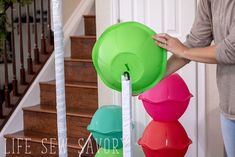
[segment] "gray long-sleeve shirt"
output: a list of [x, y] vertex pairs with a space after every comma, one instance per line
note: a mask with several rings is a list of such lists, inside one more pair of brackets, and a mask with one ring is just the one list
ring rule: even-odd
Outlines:
[[220, 103], [221, 109], [223, 113], [226, 117], [231, 119], [235, 119], [235, 0], [200, 0], [196, 17], [195, 21], [190, 33], [187, 38], [185, 45], [191, 48], [198, 47], [205, 47], [210, 45], [213, 40], [216, 45], [216, 58], [218, 62], [217, 69], [217, 82], [220, 98]]

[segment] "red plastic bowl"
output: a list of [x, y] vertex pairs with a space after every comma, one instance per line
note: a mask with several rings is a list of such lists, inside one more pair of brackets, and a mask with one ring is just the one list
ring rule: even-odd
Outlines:
[[183, 115], [187, 108], [189, 103], [192, 96], [186, 84], [182, 78], [177, 74], [173, 74], [160, 82], [154, 87], [140, 95], [139, 98], [143, 103], [146, 110], [151, 117], [156, 121], [175, 121], [177, 120]]
[[149, 125], [145, 129], [141, 139], [137, 142], [141, 145], [146, 156], [147, 157], [183, 157], [187, 151], [189, 146], [192, 142], [189, 138], [185, 130], [181, 124], [178, 121], [174, 122], [163, 122], [151, 121]]
[[180, 150], [174, 149], [168, 149], [156, 150], [152, 150], [146, 147], [147, 148], [143, 147], [142, 147], [146, 157], [184, 157], [188, 149], [188, 147], [185, 148]]

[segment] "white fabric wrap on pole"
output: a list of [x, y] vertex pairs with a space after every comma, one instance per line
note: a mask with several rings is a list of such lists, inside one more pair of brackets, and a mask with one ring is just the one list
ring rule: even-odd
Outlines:
[[56, 81], [56, 99], [57, 107], [56, 105], [57, 111], [57, 119], [58, 139], [59, 153], [59, 157], [66, 157], [68, 156], [67, 147], [67, 133], [66, 116], [66, 112], [65, 93], [65, 89], [64, 68], [64, 44], [62, 22], [62, 0], [52, 0], [53, 11], [53, 15], [54, 35], [55, 57], [55, 61]]
[[127, 79], [129, 78], [123, 75], [122, 78], [122, 116], [123, 140], [123, 157], [132, 157], [132, 148], [133, 144], [132, 139], [132, 108], [131, 101], [132, 93], [131, 80]]

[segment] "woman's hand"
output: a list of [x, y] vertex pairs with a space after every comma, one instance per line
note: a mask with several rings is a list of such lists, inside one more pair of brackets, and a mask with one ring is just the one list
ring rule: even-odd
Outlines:
[[183, 44], [180, 40], [169, 35], [165, 33], [161, 33], [161, 34], [154, 35], [153, 38], [159, 46], [171, 52], [177, 56], [179, 57], [183, 57], [184, 59], [184, 55], [185, 53], [188, 49], [187, 47], [183, 45]]
[[172, 53], [179, 58], [184, 59], [190, 60], [203, 63], [216, 64], [219, 62], [216, 59], [216, 45], [212, 45], [207, 47], [197, 48], [189, 48], [184, 45], [179, 40], [179, 39], [173, 37], [165, 33], [161, 33], [163, 34], [154, 35], [153, 38], [160, 47], [164, 48]]

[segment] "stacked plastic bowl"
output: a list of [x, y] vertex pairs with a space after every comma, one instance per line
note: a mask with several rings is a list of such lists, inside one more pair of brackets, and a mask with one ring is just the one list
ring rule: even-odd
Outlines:
[[167, 55], [166, 50], [159, 47], [151, 37], [156, 34], [152, 29], [140, 23], [136, 22], [122, 22], [114, 25], [106, 29], [95, 43], [92, 53], [92, 59], [96, 70], [102, 81], [109, 87], [117, 91], [121, 91], [121, 77], [125, 72], [129, 72], [132, 82], [132, 90], [133, 94], [138, 94], [143, 92], [152, 87], [161, 80], [164, 74], [166, 67], [167, 59]]
[[122, 129], [122, 110], [120, 106], [114, 105], [110, 105], [108, 106], [103, 106], [98, 109], [95, 113], [88, 128], [88, 129], [92, 134], [95, 140], [100, 147], [100, 150], [97, 152], [96, 157], [122, 157]]
[[[138, 22], [123, 22], [111, 26], [105, 30], [96, 42], [93, 48], [92, 55], [93, 64], [100, 78], [104, 83], [107, 86], [116, 91], [122, 91], [121, 87], [122, 87], [121, 77], [124, 73], [128, 73], [130, 75], [132, 86], [132, 94], [138, 94], [152, 87], [162, 79], [166, 68], [167, 58], [166, 50], [158, 46], [151, 37], [157, 33], [150, 28]], [[88, 129], [93, 135], [99, 145], [102, 148], [97, 152], [96, 157], [123, 157], [121, 140], [122, 132], [122, 120], [121, 108], [116, 106], [107, 106], [105, 107], [101, 107], [95, 114]], [[106, 144], [109, 140], [110, 144]]]
[[[162, 81], [165, 72], [167, 61], [167, 55], [166, 50], [159, 47], [151, 37], [157, 33], [152, 29], [140, 23], [134, 22], [124, 22], [112, 26], [104, 31], [95, 44], [92, 53], [92, 59], [96, 70], [101, 80], [110, 88], [118, 91], [122, 91], [121, 86], [121, 76], [127, 72], [130, 76], [132, 84], [132, 94], [138, 94], [144, 92], [139, 98], [143, 101], [145, 109], [154, 120], [148, 126], [139, 142], [143, 149], [147, 157], [183, 157], [187, 150], [191, 142], [182, 126], [178, 121], [185, 111], [189, 103], [191, 96], [186, 84], [180, 76], [176, 74], [170, 76]], [[107, 106], [105, 107], [101, 107], [95, 114], [88, 129], [91, 131], [98, 144], [100, 145], [101, 149], [97, 152], [96, 157], [103, 157], [122, 156], [122, 144], [121, 140], [122, 132], [121, 108], [116, 106]], [[116, 140], [118, 144], [114, 144]]]
[[178, 74], [174, 74], [159, 82], [156, 86], [145, 92], [140, 95], [139, 98], [142, 101], [147, 112], [153, 119], [146, 128], [139, 142], [142, 147], [146, 157], [184, 157], [187, 151], [189, 146], [192, 142], [188, 136], [185, 130], [182, 125], [177, 120], [183, 115], [187, 108], [191, 97], [192, 97], [186, 84], [182, 78]]

